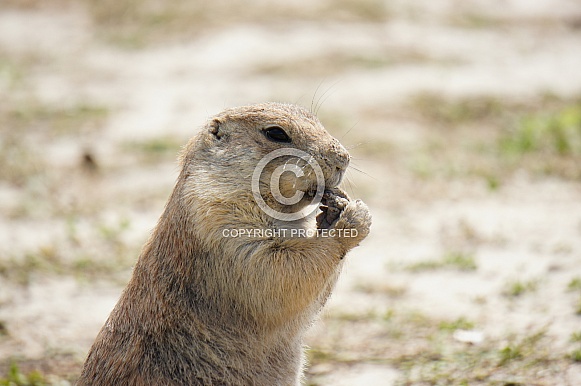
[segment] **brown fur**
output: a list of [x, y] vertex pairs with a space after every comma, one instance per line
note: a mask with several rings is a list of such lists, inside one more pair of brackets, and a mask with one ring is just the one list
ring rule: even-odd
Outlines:
[[[269, 103], [226, 110], [209, 121], [203, 130], [188, 143], [181, 157], [182, 170], [163, 214], [140, 256], [131, 279], [88, 354], [78, 385], [298, 385], [302, 374], [302, 337], [331, 292], [339, 273], [344, 255], [367, 235], [371, 220], [366, 206], [360, 201], [346, 201], [339, 218], [330, 226], [336, 229], [357, 229], [359, 237], [301, 237], [227, 238], [223, 236], [223, 229], [316, 228], [313, 217], [288, 224], [273, 219], [262, 212], [253, 199], [249, 180], [258, 161], [270, 151], [283, 147], [294, 147], [311, 154], [321, 166], [329, 189], [339, 184], [349, 160], [348, 152], [326, 132], [318, 120], [304, 109], [291, 105]], [[292, 138], [291, 144], [268, 141], [262, 130], [271, 125], [281, 126]], [[313, 176], [307, 176], [302, 185], [313, 185]]]

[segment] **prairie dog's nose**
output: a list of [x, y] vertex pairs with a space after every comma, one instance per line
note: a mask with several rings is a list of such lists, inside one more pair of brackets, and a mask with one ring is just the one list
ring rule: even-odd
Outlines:
[[338, 140], [333, 138], [331, 144], [331, 148], [329, 152], [330, 153], [328, 157], [332, 164], [336, 167], [338, 171], [342, 171], [346, 170], [349, 164], [350, 160], [350, 156], [348, 152], [344, 147]]

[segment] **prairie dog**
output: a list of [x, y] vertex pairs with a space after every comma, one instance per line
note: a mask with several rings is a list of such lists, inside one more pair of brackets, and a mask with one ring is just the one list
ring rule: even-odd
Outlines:
[[[347, 150], [325, 130], [317, 118], [301, 107], [276, 102], [227, 109], [210, 119], [199, 133], [189, 141], [180, 158], [181, 170], [176, 184], [158, 224], [142, 250], [131, 279], [88, 354], [78, 385], [300, 385], [303, 369], [303, 336], [328, 298], [339, 274], [345, 254], [367, 236], [372, 221], [367, 206], [359, 200], [351, 200], [338, 188], [350, 160]], [[267, 205], [278, 213], [289, 214], [305, 208], [321, 190], [319, 185], [324, 182], [320, 213], [289, 221], [268, 215], [255, 199], [252, 182], [256, 167], [265, 156], [280, 148], [309, 154], [309, 161], [290, 156], [274, 158], [259, 175], [259, 191]], [[279, 178], [277, 188], [285, 198], [300, 198], [290, 204], [281, 202], [269, 188], [276, 172]], [[240, 229], [272, 230], [258, 235], [240, 235]], [[310, 170], [313, 159], [320, 166], [319, 173]], [[287, 165], [295, 165], [295, 173], [285, 172]]]

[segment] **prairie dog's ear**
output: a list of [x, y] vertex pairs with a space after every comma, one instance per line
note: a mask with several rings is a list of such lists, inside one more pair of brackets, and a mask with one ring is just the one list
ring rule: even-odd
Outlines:
[[225, 135], [224, 131], [221, 127], [222, 123], [219, 119], [215, 118], [210, 122], [209, 127], [209, 133], [213, 135], [215, 139], [220, 140]]

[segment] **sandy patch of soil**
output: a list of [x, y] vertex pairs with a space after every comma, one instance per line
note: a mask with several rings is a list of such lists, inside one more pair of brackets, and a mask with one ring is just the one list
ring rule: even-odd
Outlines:
[[[572, 385], [581, 383], [581, 151], [578, 146], [581, 140], [581, 51], [581, 8], [576, 1], [466, 1], [362, 1], [310, 2], [299, 8], [248, 1], [237, 16], [217, 18], [227, 10], [221, 3], [201, 9], [186, 1], [179, 12], [150, 0], [138, 11], [130, 0], [123, 18], [113, 3], [54, 1], [41, 5], [37, 1], [0, 5], [0, 261], [0, 380], [7, 377], [11, 361], [24, 373], [40, 369], [48, 383], [73, 381], [94, 338], [130, 276], [132, 265], [162, 209], [178, 173], [174, 155], [207, 117], [229, 106], [272, 100], [320, 106], [319, 115], [326, 127], [352, 150], [355, 168], [344, 185], [349, 193], [369, 203], [374, 219], [371, 235], [350, 257], [334, 296], [309, 337], [311, 364], [307, 384], [523, 384]], [[526, 137], [528, 121], [536, 134]], [[556, 121], [561, 129], [546, 128]]]

